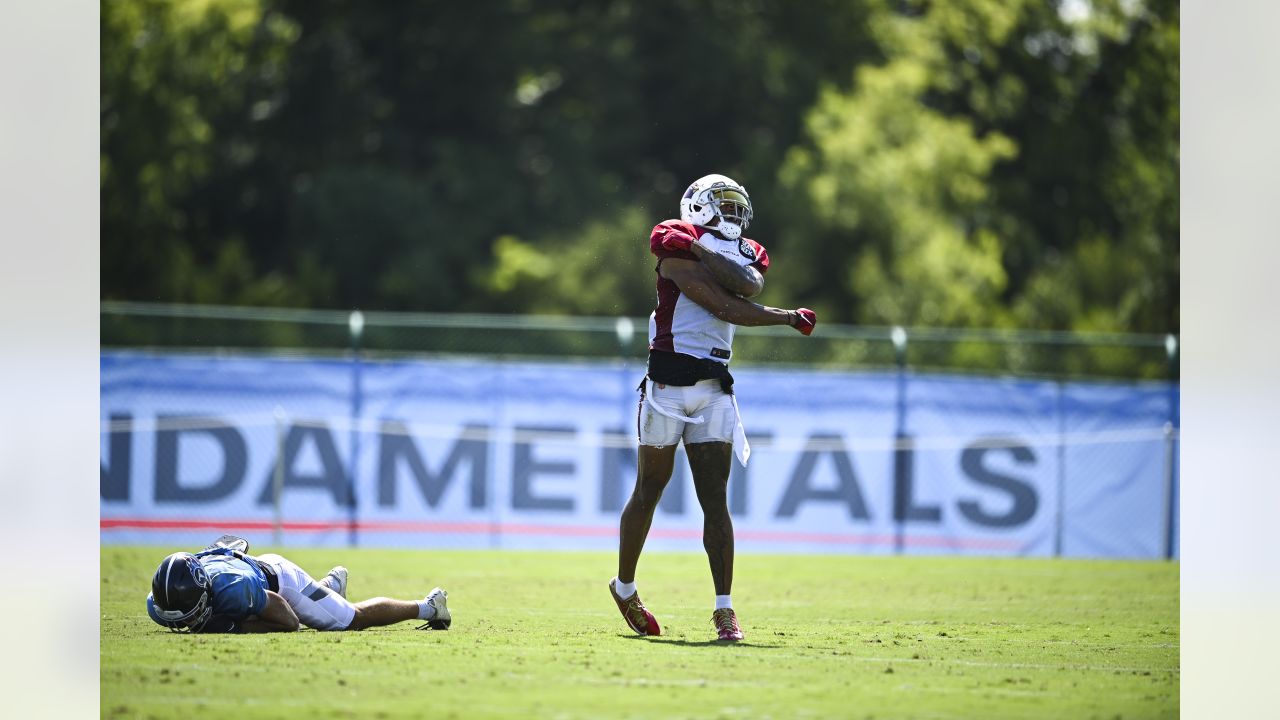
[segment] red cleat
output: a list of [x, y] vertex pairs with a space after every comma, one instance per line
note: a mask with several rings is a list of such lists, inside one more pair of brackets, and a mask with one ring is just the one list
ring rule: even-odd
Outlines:
[[637, 592], [627, 599], [623, 599], [617, 593], [612, 579], [609, 585], [611, 593], [619, 609], [630, 628], [638, 634], [649, 636], [658, 636], [662, 633], [660, 627], [654, 616], [649, 612], [641, 601]]
[[722, 608], [714, 611], [712, 621], [718, 632], [718, 641], [735, 642], [743, 639], [744, 635], [740, 628], [734, 612], [732, 608]]

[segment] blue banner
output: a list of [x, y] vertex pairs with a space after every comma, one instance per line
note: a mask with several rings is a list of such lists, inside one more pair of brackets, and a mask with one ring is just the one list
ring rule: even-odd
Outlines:
[[[364, 361], [104, 352], [101, 361], [101, 529], [103, 542], [197, 545], [224, 531], [291, 545], [615, 549], [618, 517], [634, 483], [637, 386], [643, 363], [552, 363], [463, 360]], [[1165, 383], [1103, 384], [867, 372], [841, 373], [735, 367], [736, 391], [753, 452], [747, 468], [734, 464], [729, 496], [739, 551], [1009, 555], [1159, 558], [1177, 554], [1176, 427], [1178, 388]], [[700, 547], [701, 516], [681, 450], [675, 475], [662, 500], [647, 548], [690, 550]]]

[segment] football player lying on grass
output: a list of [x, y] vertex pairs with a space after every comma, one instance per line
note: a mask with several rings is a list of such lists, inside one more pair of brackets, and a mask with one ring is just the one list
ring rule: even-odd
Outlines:
[[302, 625], [319, 630], [358, 630], [416, 619], [426, 621], [419, 629], [448, 629], [451, 624], [446, 592], [437, 586], [421, 602], [377, 597], [354, 604], [346, 599], [347, 568], [336, 566], [320, 581], [315, 580], [294, 563], [276, 554], [248, 555], [248, 541], [232, 536], [225, 536], [198, 553], [179, 552], [167, 556], [156, 571], [146, 602], [148, 613], [155, 622], [174, 631], [224, 633], [293, 632]]

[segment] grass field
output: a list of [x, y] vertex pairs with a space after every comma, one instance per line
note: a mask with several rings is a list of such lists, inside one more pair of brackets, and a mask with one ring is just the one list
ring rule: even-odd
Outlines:
[[737, 562], [734, 600], [747, 640], [734, 646], [712, 643], [710, 577], [703, 554], [645, 554], [637, 577], [643, 598], [665, 628], [661, 638], [637, 638], [626, 628], [606, 588], [615, 568], [613, 554], [351, 550], [290, 550], [283, 553], [317, 576], [339, 562], [351, 569], [349, 595], [355, 599], [378, 595], [420, 598], [436, 584], [448, 589], [455, 622], [449, 632], [419, 632], [412, 623], [360, 632], [246, 636], [188, 636], [169, 633], [149, 621], [143, 604], [151, 574], [168, 549], [104, 547], [101, 552], [101, 706], [104, 717], [181, 717], [696, 718], [1140, 718], [1179, 716], [1179, 579], [1177, 563], [1067, 560], [826, 556], [741, 556]]

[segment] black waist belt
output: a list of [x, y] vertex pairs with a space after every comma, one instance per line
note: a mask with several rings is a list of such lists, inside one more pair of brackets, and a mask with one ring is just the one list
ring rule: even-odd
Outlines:
[[725, 364], [714, 360], [697, 358], [686, 354], [656, 350], [651, 349], [649, 353], [647, 376], [655, 382], [679, 387], [690, 386], [702, 380], [715, 379], [719, 381], [722, 391], [732, 395], [734, 379]]
[[279, 582], [278, 575], [275, 568], [253, 557], [237, 552], [236, 555], [243, 560], [254, 564], [263, 572], [266, 577], [269, 591], [279, 593]]
[[277, 573], [273, 567], [260, 561], [257, 561], [259, 568], [263, 571], [266, 576], [269, 590], [278, 593], [279, 591], [279, 581]]

